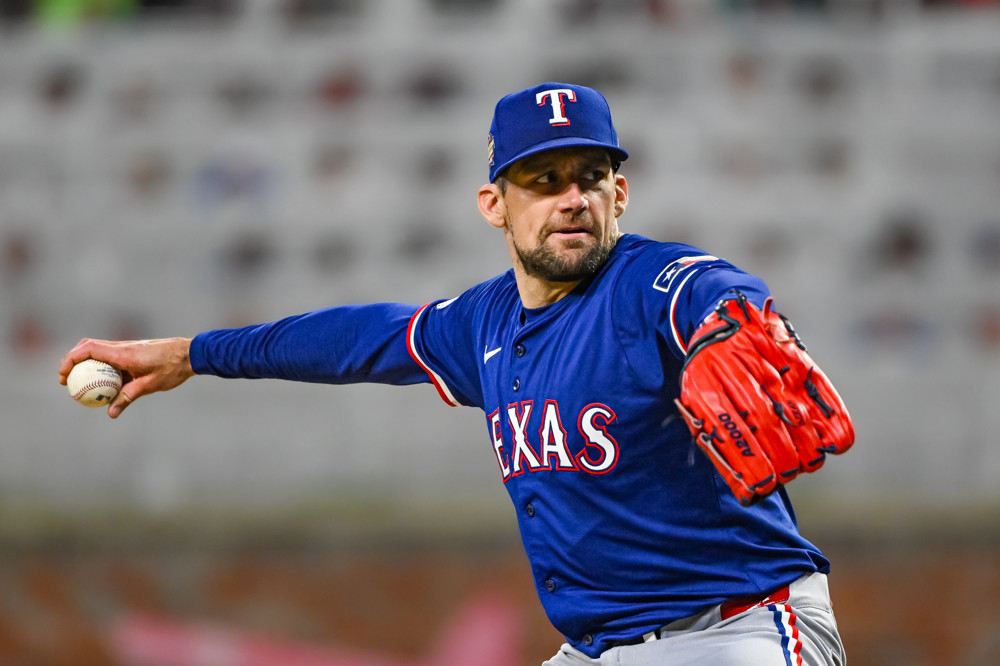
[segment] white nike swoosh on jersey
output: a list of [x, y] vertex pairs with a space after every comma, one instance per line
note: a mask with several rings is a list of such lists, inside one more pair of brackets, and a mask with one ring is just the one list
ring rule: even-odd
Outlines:
[[485, 364], [491, 358], [500, 352], [502, 348], [499, 347], [490, 351], [487, 351], [488, 347], [484, 347], [484, 355], [483, 359]]

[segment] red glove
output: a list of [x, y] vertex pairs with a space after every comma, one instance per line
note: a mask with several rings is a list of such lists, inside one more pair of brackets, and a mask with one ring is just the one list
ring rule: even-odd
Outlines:
[[846, 407], [825, 374], [813, 361], [788, 320], [770, 309], [770, 298], [761, 312], [738, 291], [735, 299], [722, 302], [693, 334], [681, 376], [681, 397], [676, 403], [701, 449], [706, 452], [743, 506], [750, 506], [802, 472], [813, 472], [824, 464], [827, 453], [841, 454], [854, 443], [854, 430]]

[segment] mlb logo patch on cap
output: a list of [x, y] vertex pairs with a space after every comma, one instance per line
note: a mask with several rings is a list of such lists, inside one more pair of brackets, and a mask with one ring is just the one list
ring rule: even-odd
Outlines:
[[609, 105], [603, 95], [591, 88], [562, 83], [545, 83], [505, 96], [497, 103], [488, 139], [489, 179], [491, 183], [500, 172], [518, 160], [541, 151], [568, 146], [594, 146], [606, 148], [618, 162], [627, 159], [628, 153], [619, 148], [617, 134], [612, 123]]

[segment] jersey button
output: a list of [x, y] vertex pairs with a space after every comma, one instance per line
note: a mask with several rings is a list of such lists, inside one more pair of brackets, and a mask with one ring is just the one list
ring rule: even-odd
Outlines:
[[515, 355], [518, 357], [522, 357], [526, 354], [526, 349], [523, 344], [518, 343], [515, 348]]
[[543, 584], [546, 591], [550, 592], [554, 592], [556, 588], [556, 584], [554, 580], [550, 579], [546, 579]]
[[589, 634], [585, 634], [582, 638], [582, 640], [583, 644], [589, 646], [593, 644], [593, 636]]
[[526, 505], [525, 510], [528, 517], [534, 517], [536, 513], [535, 507], [533, 506], [534, 505], [530, 503]]
[[513, 381], [512, 387], [514, 391], [518, 391], [520, 387], [520, 382], [519, 378], [515, 378]]

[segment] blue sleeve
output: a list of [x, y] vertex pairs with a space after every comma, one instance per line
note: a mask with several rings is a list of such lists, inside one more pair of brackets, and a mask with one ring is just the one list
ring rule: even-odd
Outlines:
[[265, 324], [235, 329], [207, 331], [196, 336], [191, 344], [190, 357], [194, 372], [228, 378], [275, 378], [307, 382], [338, 384], [367, 382], [402, 385], [429, 381], [427, 375], [409, 354], [406, 341], [408, 325], [417, 308], [409, 305], [387, 304], [336, 307], [296, 316]]
[[767, 286], [761, 279], [747, 273], [728, 262], [689, 246], [677, 244], [657, 244], [637, 255], [618, 288], [618, 292], [628, 291], [631, 297], [622, 300], [631, 303], [645, 315], [641, 319], [654, 329], [674, 357], [683, 358], [686, 354], [688, 342], [695, 329], [708, 317], [721, 301], [735, 297], [735, 289], [742, 292], [759, 308], [770, 295]]
[[678, 294], [678, 302], [673, 311], [672, 321], [663, 328], [676, 335], [678, 341], [684, 344], [677, 349], [686, 353], [687, 345], [696, 328], [716, 309], [721, 301], [735, 298], [737, 290], [743, 293], [757, 308], [763, 308], [764, 302], [770, 295], [767, 287], [761, 279], [746, 273], [729, 264], [717, 264], [700, 267], [692, 272], [692, 278]]
[[410, 352], [414, 359], [427, 373], [442, 399], [451, 406], [469, 406], [484, 407], [474, 340], [475, 336], [473, 322], [481, 320], [485, 315], [477, 310], [474, 304], [475, 299], [467, 293], [456, 299], [432, 303], [420, 309], [413, 318], [409, 340]]

